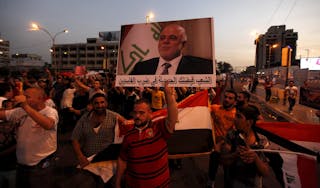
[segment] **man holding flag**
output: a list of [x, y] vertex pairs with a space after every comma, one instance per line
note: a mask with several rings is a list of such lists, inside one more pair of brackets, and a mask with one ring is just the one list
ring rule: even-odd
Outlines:
[[[211, 115], [213, 120], [213, 124], [214, 136], [216, 142], [217, 142], [222, 139], [226, 136], [227, 132], [234, 128], [234, 120], [236, 112], [236, 108], [235, 108], [237, 96], [236, 92], [232, 90], [226, 90], [224, 96], [223, 103], [222, 105], [218, 105], [214, 104], [210, 106]], [[218, 169], [219, 164], [218, 160], [219, 156], [215, 151], [211, 153], [209, 163], [209, 171], [208, 173], [209, 179], [207, 183], [208, 187], [214, 187], [214, 183], [216, 174]]]
[[125, 182], [128, 187], [132, 187], [141, 188], [146, 187], [150, 188], [155, 187], [169, 187], [169, 174], [168, 159], [167, 140], [173, 132], [178, 118], [178, 111], [173, 92], [173, 88], [169, 88], [167, 82], [164, 91], [166, 100], [168, 113], [167, 118], [152, 118], [152, 111], [149, 102], [145, 100], [139, 100], [135, 103], [133, 113], [134, 123], [134, 127], [132, 130], [128, 131], [124, 138], [117, 165], [116, 182], [116, 187], [121, 188], [121, 179], [125, 173]]

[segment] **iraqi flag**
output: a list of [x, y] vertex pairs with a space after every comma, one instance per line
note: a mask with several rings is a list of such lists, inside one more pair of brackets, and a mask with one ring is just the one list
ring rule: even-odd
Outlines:
[[257, 123], [257, 127], [258, 131], [265, 135], [270, 139], [274, 139], [274, 142], [293, 151], [305, 153], [313, 155], [316, 153], [320, 152], [320, 126], [317, 124], [303, 124], [284, 122], [264, 122], [262, 123]]
[[[210, 112], [208, 106], [208, 94], [207, 90], [204, 90], [188, 97], [178, 104], [178, 122], [175, 126], [175, 131], [168, 140], [168, 144], [169, 158], [179, 158], [196, 156], [210, 153], [213, 147], [213, 138]], [[123, 137], [127, 131], [133, 128], [133, 120], [125, 126], [115, 126], [115, 133], [114, 144], [112, 144], [107, 148], [96, 155], [92, 156], [90, 160], [91, 162], [85, 169], [101, 177], [104, 182], [107, 182], [114, 174], [116, 167], [115, 161], [119, 154]], [[153, 113], [153, 119], [166, 118], [167, 110], [163, 109]]]
[[280, 167], [281, 165], [282, 178], [281, 182], [283, 183], [284, 187], [310, 188], [314, 188], [318, 187], [317, 172], [317, 154], [320, 150], [320, 129], [319, 125], [307, 124], [301, 124], [282, 122], [275, 123], [273, 122], [266, 122], [262, 123], [258, 123], [256, 129], [261, 133], [265, 135], [272, 141], [292, 151], [289, 152], [283, 151], [272, 151], [274, 152], [278, 152], [281, 158]]
[[[211, 115], [208, 106], [208, 91], [204, 90], [191, 95], [183, 100], [178, 104], [178, 121], [175, 126], [175, 131], [171, 136], [168, 141], [168, 149], [170, 157], [184, 157], [189, 155], [193, 156], [195, 155], [207, 153], [212, 151], [213, 145], [213, 139], [211, 119]], [[163, 109], [153, 113], [153, 119], [166, 118], [167, 110]], [[124, 135], [131, 127], [122, 127], [120, 131], [120, 136]]]
[[[178, 158], [201, 155], [211, 153], [213, 146], [213, 137], [210, 112], [208, 106], [208, 94], [207, 90], [204, 90], [188, 97], [179, 103], [178, 104], [178, 121], [175, 126], [175, 130], [167, 142], [168, 146], [168, 151], [171, 158]], [[107, 148], [99, 153], [93, 158], [93, 162], [108, 160], [113, 160], [117, 159], [120, 150], [123, 137], [127, 131], [133, 129], [133, 121], [129, 119], [129, 122], [122, 126], [115, 126], [115, 133], [114, 144], [112, 144]], [[163, 109], [153, 113], [153, 119], [157, 119], [166, 118], [167, 110]]]
[[175, 126], [175, 131], [169, 139], [168, 142], [168, 147], [169, 155], [175, 155], [182, 154], [181, 158], [182, 157], [188, 154], [190, 155], [199, 154], [207, 152], [211, 152], [213, 146], [213, 142], [211, 116], [208, 106], [208, 94], [207, 89], [190, 96], [178, 104], [178, 111], [179, 109], [178, 118], [178, 122]]
[[120, 48], [118, 56], [117, 71], [117, 76], [123, 76], [123, 74], [129, 74], [137, 62], [159, 56], [157, 46], [159, 38], [161, 27], [158, 23], [142, 23], [144, 24], [125, 25], [121, 27], [121, 31]]
[[[167, 142], [168, 146], [168, 151], [171, 158], [180, 158], [188, 156], [193, 156], [197, 155], [206, 154], [212, 151], [213, 145], [213, 139], [211, 117], [210, 111], [208, 107], [208, 90], [203, 90], [192, 95], [181, 101], [178, 105], [178, 121], [175, 126], [175, 130]], [[153, 113], [153, 118], [166, 118], [167, 110], [163, 109]]]
[[316, 188], [318, 187], [317, 176], [317, 163], [316, 158], [315, 156], [311, 156], [295, 153], [280, 153], [281, 158], [282, 156], [283, 162], [282, 168], [283, 176], [283, 180], [285, 187], [291, 188]]

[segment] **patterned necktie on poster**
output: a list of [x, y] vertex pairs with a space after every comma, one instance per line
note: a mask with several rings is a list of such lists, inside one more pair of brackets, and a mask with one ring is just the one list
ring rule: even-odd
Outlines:
[[170, 63], [165, 63], [161, 66], [165, 68], [163, 70], [161, 74], [162, 75], [168, 75], [169, 71], [168, 73], [168, 69], [172, 66]]

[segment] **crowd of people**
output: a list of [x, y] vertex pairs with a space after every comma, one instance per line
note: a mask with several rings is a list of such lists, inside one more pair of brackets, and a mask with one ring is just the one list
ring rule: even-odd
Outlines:
[[[1, 171], [16, 171], [16, 187], [54, 187], [53, 174], [55, 155], [57, 148], [57, 134], [63, 134], [68, 131], [72, 131], [72, 145], [81, 169], [90, 163], [88, 157], [101, 151], [113, 143], [115, 125], [124, 126], [129, 118], [135, 122], [133, 127], [125, 136], [122, 143], [117, 164], [117, 171], [112, 183], [107, 185], [114, 187], [168, 187], [170, 183], [170, 169], [183, 166], [180, 160], [169, 162], [166, 142], [174, 130], [175, 125], [178, 120], [177, 102], [178, 102], [200, 90], [200, 88], [171, 88], [167, 84], [160, 88], [149, 88], [115, 87], [115, 75], [98, 75], [86, 77], [80, 77], [73, 75], [65, 76], [60, 74], [52, 76], [50, 70], [41, 71], [33, 70], [14, 75], [9, 75], [1, 80], [0, 107], [1, 127], [7, 127], [1, 129]], [[233, 90], [226, 90], [223, 84], [217, 81], [217, 87], [208, 89], [210, 104], [209, 108], [213, 121], [214, 139], [214, 149], [210, 156], [208, 179], [208, 187], [214, 187], [215, 177], [219, 166], [223, 166], [226, 180], [227, 187], [237, 187], [241, 185], [247, 187], [258, 187], [260, 177], [268, 175], [268, 166], [265, 156], [261, 153], [253, 151], [252, 148], [262, 148], [267, 147], [267, 140], [256, 133], [254, 127], [256, 122], [263, 120], [258, 108], [250, 103], [250, 93], [246, 91], [237, 93]], [[167, 107], [168, 113], [165, 119], [154, 119], [151, 113]], [[5, 173], [1, 173], [1, 183], [5, 182]], [[13, 151], [17, 151], [14, 159]], [[11, 165], [14, 161], [15, 165]]]

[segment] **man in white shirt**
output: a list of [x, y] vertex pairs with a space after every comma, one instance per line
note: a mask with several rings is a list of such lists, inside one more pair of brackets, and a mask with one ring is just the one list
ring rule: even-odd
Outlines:
[[0, 119], [9, 121], [17, 126], [17, 142], [16, 153], [17, 159], [16, 184], [17, 188], [23, 187], [26, 188], [54, 187], [53, 182], [53, 162], [54, 154], [57, 149], [57, 134], [58, 114], [56, 110], [45, 105], [45, 92], [40, 88], [30, 88], [25, 91], [24, 95], [20, 95], [13, 98], [18, 107], [11, 110], [6, 110], [0, 111]]
[[294, 81], [289, 81], [289, 85], [285, 88], [286, 96], [288, 96], [289, 107], [288, 111], [291, 115], [293, 114], [292, 111], [294, 106], [296, 102], [296, 98], [298, 93], [298, 88], [294, 85]]

